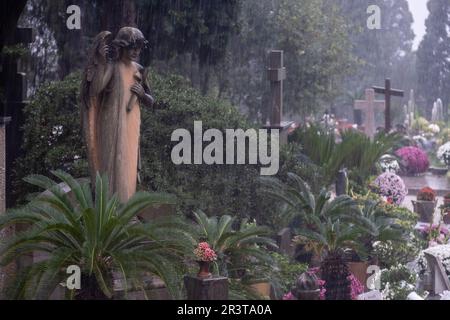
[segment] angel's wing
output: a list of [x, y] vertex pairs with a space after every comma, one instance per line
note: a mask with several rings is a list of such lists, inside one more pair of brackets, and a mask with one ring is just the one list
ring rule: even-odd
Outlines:
[[88, 62], [84, 71], [82, 81], [80, 93], [80, 99], [81, 103], [80, 110], [83, 134], [87, 150], [88, 160], [91, 173], [91, 179], [94, 179], [96, 173], [99, 169], [99, 147], [97, 141], [97, 119], [98, 113], [101, 107], [98, 95], [104, 85], [105, 74], [107, 73], [109, 57], [107, 55], [108, 52], [102, 49], [112, 41], [112, 34], [108, 31], [103, 31], [96, 36], [88, 58]]
[[112, 33], [108, 31], [102, 31], [95, 37], [90, 52], [88, 56], [88, 61], [85, 69], [83, 75], [81, 91], [81, 100], [85, 107], [89, 107], [89, 99], [92, 95], [93, 87], [96, 73], [101, 72], [98, 66], [105, 65], [109, 58], [106, 53], [101, 50], [105, 45], [109, 45], [112, 40]]

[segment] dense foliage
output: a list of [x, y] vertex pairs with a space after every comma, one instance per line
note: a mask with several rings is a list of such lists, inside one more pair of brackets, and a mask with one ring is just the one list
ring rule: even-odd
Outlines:
[[167, 194], [137, 192], [127, 203], [121, 204], [116, 195], [110, 196], [107, 177], [97, 175], [95, 188], [91, 188], [88, 181], [81, 184], [71, 176], [61, 171], [56, 171], [52, 173], [69, 186], [72, 192], [70, 196], [65, 192], [63, 186], [49, 178], [39, 175], [30, 175], [26, 180], [48, 192], [38, 196], [25, 206], [11, 211], [0, 218], [0, 228], [5, 228], [11, 225], [27, 224], [31, 227], [4, 242], [0, 250], [2, 267], [18, 258], [30, 254], [43, 254], [43, 258], [20, 270], [10, 285], [9, 292], [11, 298], [47, 299], [67, 276], [66, 269], [72, 265], [78, 266], [81, 272], [82, 288], [76, 292], [76, 299], [101, 299], [112, 298], [116, 288], [114, 280], [121, 279], [125, 292], [136, 285], [136, 281], [142, 280], [143, 275], [149, 272], [160, 277], [165, 282], [170, 293], [175, 297], [181, 297], [180, 276], [183, 271], [182, 258], [194, 243], [183, 223], [177, 223], [174, 218], [169, 221], [154, 221], [147, 223], [131, 223], [141, 211], [150, 206], [174, 203], [174, 198]]

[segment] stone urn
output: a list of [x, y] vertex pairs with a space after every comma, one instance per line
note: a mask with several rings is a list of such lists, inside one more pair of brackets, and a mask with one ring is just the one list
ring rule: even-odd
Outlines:
[[306, 272], [301, 274], [297, 280], [295, 288], [292, 290], [292, 294], [299, 300], [320, 300], [320, 290], [317, 276], [312, 273]]
[[429, 223], [433, 223], [434, 213], [436, 208], [437, 202], [437, 200], [432, 201], [416, 200], [412, 200], [413, 207], [415, 212], [419, 215], [419, 221], [422, 222]]
[[207, 261], [197, 261], [199, 265], [199, 271], [197, 275], [197, 277], [202, 278], [208, 278], [212, 277], [212, 275], [210, 271], [210, 268], [211, 262]]

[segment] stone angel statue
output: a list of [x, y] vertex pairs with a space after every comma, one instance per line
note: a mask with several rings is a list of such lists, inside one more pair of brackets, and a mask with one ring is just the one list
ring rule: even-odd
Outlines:
[[122, 27], [113, 40], [111, 32], [103, 31], [96, 36], [83, 77], [81, 88], [81, 113], [83, 133], [87, 149], [88, 159], [91, 178], [94, 182], [97, 172], [101, 174], [106, 173], [109, 179], [111, 192], [117, 194], [121, 202], [125, 202], [135, 193], [138, 176], [140, 126], [140, 105], [151, 107], [154, 101], [146, 81], [146, 73], [143, 67], [137, 63], [142, 49], [146, 46], [146, 41], [141, 31], [132, 27]]

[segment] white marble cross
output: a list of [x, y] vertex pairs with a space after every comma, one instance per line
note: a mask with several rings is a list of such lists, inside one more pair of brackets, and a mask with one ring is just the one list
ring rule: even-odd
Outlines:
[[375, 118], [375, 111], [385, 111], [385, 101], [379, 100], [375, 100], [375, 93], [374, 89], [366, 89], [365, 93], [366, 97], [366, 100], [356, 100], [354, 103], [354, 108], [357, 110], [362, 110], [364, 114], [364, 130], [367, 136], [373, 139], [375, 135], [376, 131]]

